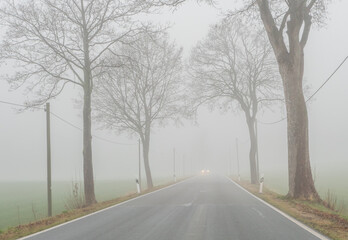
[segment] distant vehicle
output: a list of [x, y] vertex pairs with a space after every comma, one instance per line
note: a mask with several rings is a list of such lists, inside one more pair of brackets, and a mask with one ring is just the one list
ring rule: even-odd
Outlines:
[[210, 175], [210, 170], [208, 169], [205, 169], [201, 170], [201, 175]]

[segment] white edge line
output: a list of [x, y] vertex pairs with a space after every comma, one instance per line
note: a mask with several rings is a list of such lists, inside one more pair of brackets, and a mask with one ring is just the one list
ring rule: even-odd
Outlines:
[[129, 202], [158, 192], [164, 190], [171, 188], [194, 178], [195, 177], [190, 177], [190, 178], [183, 180], [179, 182], [175, 183], [163, 188], [161, 188], [152, 192], [147, 193], [130, 199], [114, 205], [95, 212], [89, 214], [75, 219], [69, 221], [55, 226], [38, 232], [24, 237], [17, 239], [19, 240], [23, 240], [28, 239], [43, 233], [47, 232], [72, 223], [83, 219], [91, 216], [108, 210], [119, 206], [125, 204]]
[[322, 240], [330, 240], [329, 238], [319, 233], [301, 222], [292, 217], [285, 213], [280, 210], [274, 206], [270, 204], [258, 197], [251, 193], [247, 190], [238, 184], [230, 178], [226, 176], [226, 178], [238, 187], [250, 195], [257, 199], [264, 204], [272, 209], [286, 218], [299, 226], [310, 233], [316, 237], [317, 237]]

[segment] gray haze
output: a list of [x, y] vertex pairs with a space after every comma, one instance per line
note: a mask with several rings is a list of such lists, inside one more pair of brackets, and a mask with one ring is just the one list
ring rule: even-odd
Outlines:
[[[222, 113], [218, 110], [211, 112], [203, 107], [199, 112], [196, 125], [191, 121], [183, 121], [183, 125], [171, 125], [167, 127], [154, 129], [150, 154], [150, 160], [154, 178], [172, 176], [173, 147], [176, 149], [178, 175], [198, 172], [201, 168], [208, 168], [215, 172], [228, 173], [230, 160], [232, 163], [232, 173], [236, 174], [236, 158], [235, 139], [239, 137], [241, 172], [244, 177], [249, 177], [248, 155], [249, 151], [248, 131], [243, 115], [230, 112]], [[310, 147], [311, 161], [317, 176], [335, 174], [338, 181], [348, 181], [344, 173], [347, 166], [348, 144], [348, 109], [345, 105], [348, 101], [348, 64], [346, 64], [309, 104]], [[18, 114], [14, 107], [0, 104], [0, 162], [0, 181], [44, 180], [46, 176], [46, 142], [45, 115], [44, 111], [28, 111]], [[324, 28], [313, 28], [305, 51], [306, 65], [304, 78], [310, 87], [309, 93], [314, 92], [348, 54], [348, 35], [347, 30], [348, 17], [347, 13], [348, 1], [337, 1], [329, 6], [329, 20]], [[95, 123], [93, 134], [118, 142], [136, 145], [119, 145], [93, 139], [93, 161], [96, 180], [128, 178], [137, 176], [137, 138], [99, 130]], [[184, 56], [189, 56], [190, 50], [198, 41], [206, 36], [209, 26], [215, 23], [222, 17], [219, 9], [189, 1], [175, 11], [170, 10], [149, 18], [162, 24], [169, 23], [173, 26], [169, 31], [171, 36], [178, 44], [184, 46]], [[53, 180], [63, 180], [82, 179], [82, 132], [53, 117], [52, 118], [52, 172]], [[259, 125], [260, 171], [269, 174], [277, 172], [287, 178], [287, 162], [286, 121], [273, 125]], [[79, 89], [71, 86], [56, 99], [51, 101], [51, 108], [53, 112], [76, 125], [82, 127], [81, 106], [78, 99]], [[0, 80], [0, 100], [22, 103], [31, 96], [23, 96], [23, 91], [9, 92], [8, 84], [4, 80]], [[284, 109], [274, 108], [273, 112], [267, 110], [259, 114], [259, 120], [266, 122], [276, 121], [285, 115]], [[226, 0], [216, 7], [222, 9], [233, 9], [232, 1]], [[0, 69], [7, 72], [11, 69]]]

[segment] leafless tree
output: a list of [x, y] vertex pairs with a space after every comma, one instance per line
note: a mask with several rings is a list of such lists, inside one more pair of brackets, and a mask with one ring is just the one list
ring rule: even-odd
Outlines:
[[280, 79], [275, 71], [276, 63], [270, 46], [265, 36], [257, 32], [252, 32], [240, 21], [236, 19], [228, 19], [212, 27], [206, 39], [198, 44], [193, 50], [191, 55], [190, 68], [193, 79], [192, 87], [193, 91], [193, 101], [196, 108], [204, 103], [226, 107], [236, 106], [244, 112], [249, 131], [250, 141], [250, 165], [251, 183], [256, 184], [259, 177], [258, 163], [256, 158], [257, 142], [255, 128], [257, 114], [260, 108], [275, 100], [279, 100], [279, 89]]
[[158, 31], [151, 33], [143, 33], [138, 40], [129, 45], [124, 45], [119, 52], [125, 57], [113, 59], [113, 64], [121, 66], [118, 68], [110, 68], [102, 77], [97, 86], [96, 97], [96, 117], [106, 128], [122, 131], [126, 131], [137, 134], [141, 140], [143, 147], [143, 154], [148, 188], [152, 188], [153, 184], [150, 167], [149, 155], [151, 130], [154, 124], [163, 123], [167, 120], [176, 118], [180, 112], [181, 92], [181, 80], [180, 75], [182, 67], [181, 62], [182, 50], [177, 48], [175, 44], [168, 41], [168, 37], [164, 32]]
[[94, 190], [92, 155], [91, 115], [91, 95], [93, 91], [94, 83], [105, 67], [105, 55], [110, 52], [110, 48], [118, 44], [125, 44], [139, 32], [140, 25], [131, 20], [133, 15], [150, 10], [152, 6], [177, 4], [174, 0], [159, 1], [155, 0], [29, 0], [20, 1], [10, 0], [3, 0], [0, 10], [1, 23], [7, 27], [5, 39], [1, 44], [1, 58], [15, 62], [16, 69], [14, 74], [7, 78], [14, 89], [26, 84], [29, 92], [35, 92], [35, 99], [29, 102], [27, 106], [39, 105], [61, 93], [66, 85], [73, 84], [82, 88], [84, 94], [83, 105], [83, 152], [84, 190], [87, 205], [96, 202]]
[[246, 3], [245, 7], [238, 13], [256, 14], [260, 16], [277, 60], [279, 69], [283, 82], [287, 113], [288, 135], [288, 155], [289, 177], [289, 197], [319, 200], [314, 184], [310, 164], [308, 130], [308, 116], [306, 104], [303, 92], [304, 54], [304, 49], [307, 43], [313, 22], [321, 25], [325, 19], [325, 13], [329, 0], [283, 0], [279, 1], [267, 0], [253, 0]]

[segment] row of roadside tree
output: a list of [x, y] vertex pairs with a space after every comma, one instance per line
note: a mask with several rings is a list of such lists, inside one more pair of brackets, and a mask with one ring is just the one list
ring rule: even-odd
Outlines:
[[315, 189], [311, 172], [308, 147], [308, 118], [302, 87], [304, 63], [304, 48], [307, 42], [313, 17], [323, 16], [325, 4], [321, 1], [276, 1], [260, 0], [247, 2], [243, 8], [229, 12], [224, 19], [211, 27], [207, 36], [193, 48], [187, 65], [183, 63], [182, 49], [169, 39], [166, 28], [137, 20], [139, 15], [151, 13], [165, 6], [176, 7], [184, 1], [174, 0], [30, 0], [22, 1], [4, 0], [0, 8], [1, 23], [6, 32], [0, 47], [1, 62], [11, 65], [14, 73], [5, 76], [13, 89], [24, 85], [35, 97], [27, 103], [28, 108], [40, 105], [57, 96], [70, 84], [81, 87], [83, 94], [83, 164], [85, 200], [87, 205], [95, 203], [92, 156], [92, 119], [106, 128], [121, 132], [126, 131], [138, 135], [142, 142], [145, 169], [148, 189], [153, 187], [149, 158], [151, 131], [154, 125], [163, 125], [170, 120], [179, 121], [182, 117], [192, 117], [201, 105], [217, 106], [226, 110], [239, 110], [244, 113], [250, 136], [250, 174], [252, 183], [258, 183], [259, 175], [256, 154], [257, 150], [256, 125], [257, 114], [261, 108], [268, 107], [277, 102], [285, 102], [288, 120], [289, 178], [289, 196], [297, 198], [320, 199]]

